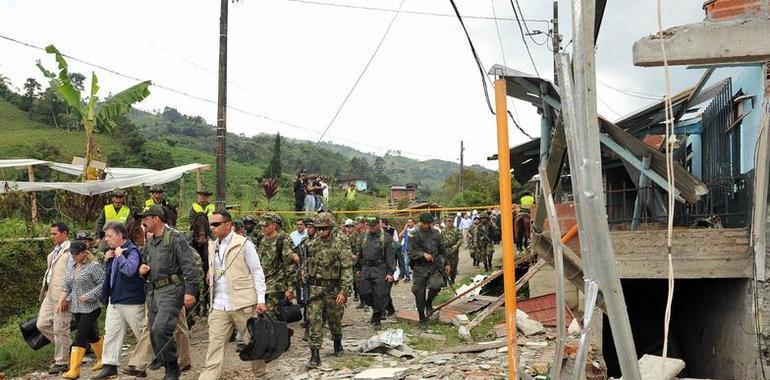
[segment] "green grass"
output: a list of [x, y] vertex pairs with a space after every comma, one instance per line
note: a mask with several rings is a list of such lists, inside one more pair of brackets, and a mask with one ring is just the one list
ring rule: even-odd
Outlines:
[[334, 371], [338, 371], [346, 369], [353, 370], [368, 368], [373, 364], [374, 360], [371, 356], [363, 356], [356, 354], [349, 354], [351, 355], [346, 355], [338, 359], [334, 359], [330, 364]]
[[[471, 284], [475, 276], [479, 274], [484, 273], [483, 269], [473, 268], [471, 272], [460, 276], [454, 283], [454, 288], [457, 289], [464, 285]], [[446, 287], [437, 295], [432, 304], [435, 306], [442, 304], [450, 299], [455, 296], [454, 292], [450, 287]]]
[[13, 377], [37, 369], [43, 368], [52, 361], [54, 352], [52, 343], [37, 351], [32, 350], [24, 341], [21, 336], [18, 324], [32, 317], [36, 314], [37, 309], [31, 309], [10, 319], [0, 327], [0, 365], [0, 373], [4, 372], [7, 377]]
[[[413, 349], [431, 352], [435, 352], [462, 344], [463, 340], [460, 336], [455, 326], [435, 323], [430, 324], [428, 329], [424, 330], [413, 324], [406, 322], [398, 322], [393, 324], [388, 324], [388, 329], [402, 329], [407, 336], [407, 345]], [[446, 339], [442, 340], [433, 339], [425, 336], [421, 336], [422, 332], [435, 335], [441, 335]]]

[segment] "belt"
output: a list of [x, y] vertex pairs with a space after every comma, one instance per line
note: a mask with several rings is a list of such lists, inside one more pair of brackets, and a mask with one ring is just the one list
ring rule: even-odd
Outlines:
[[375, 266], [380, 265], [385, 263], [383, 259], [379, 259], [375, 260], [365, 260], [364, 263], [365, 266]]
[[183, 283], [177, 274], [173, 274], [173, 275], [157, 279], [154, 281], [150, 282], [150, 287], [155, 290], [162, 288], [169, 285], [178, 285]]
[[309, 280], [309, 284], [313, 286], [330, 287], [338, 287], [340, 284], [341, 280], [336, 279], [332, 280], [312, 278], [311, 278]]

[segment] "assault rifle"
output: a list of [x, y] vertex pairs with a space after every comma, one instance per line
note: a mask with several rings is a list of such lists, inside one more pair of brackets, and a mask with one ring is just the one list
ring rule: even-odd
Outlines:
[[303, 323], [307, 334], [309, 334], [308, 308], [309, 298], [310, 298], [309, 285], [307, 269], [308, 254], [306, 245], [304, 244], [307, 238], [303, 238], [297, 246], [300, 258], [300, 277], [301, 281], [300, 300], [303, 306]]
[[451, 279], [446, 273], [443, 267], [438, 263], [439, 257], [434, 254], [429, 252], [429, 251], [423, 244], [422, 240], [415, 237], [414, 243], [426, 253], [432, 256], [433, 260], [431, 262], [434, 270], [438, 271], [441, 276], [446, 284], [451, 288], [455, 295], [458, 295], [457, 291], [454, 286], [454, 282]]

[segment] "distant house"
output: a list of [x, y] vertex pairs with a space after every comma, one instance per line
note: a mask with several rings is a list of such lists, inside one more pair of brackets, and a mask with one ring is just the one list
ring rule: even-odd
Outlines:
[[356, 185], [356, 190], [360, 192], [367, 191], [368, 187], [368, 183], [366, 180], [359, 177], [341, 177], [336, 179], [337, 184], [340, 189], [345, 189], [349, 187], [351, 183]]
[[390, 197], [392, 202], [397, 202], [407, 198], [410, 202], [414, 201], [416, 195], [417, 187], [415, 184], [408, 184], [404, 186], [391, 186], [391, 193]]

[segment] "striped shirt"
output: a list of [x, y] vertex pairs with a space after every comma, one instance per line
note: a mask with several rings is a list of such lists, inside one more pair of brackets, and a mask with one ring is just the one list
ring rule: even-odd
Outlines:
[[[70, 309], [72, 313], [88, 313], [93, 311], [100, 307], [98, 300], [105, 275], [104, 268], [93, 260], [87, 263], [77, 264], [70, 270], [66, 273], [64, 291], [68, 296], [70, 303]], [[84, 295], [89, 299], [84, 302], [80, 302], [79, 298]]]

